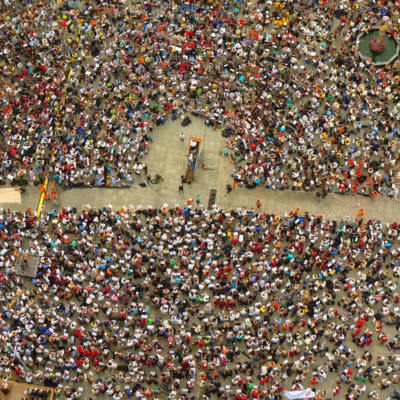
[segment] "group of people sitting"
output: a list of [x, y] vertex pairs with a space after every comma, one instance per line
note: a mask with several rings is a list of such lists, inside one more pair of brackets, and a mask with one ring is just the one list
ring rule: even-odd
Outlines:
[[[281, 399], [284, 392], [312, 388], [318, 399], [330, 399], [332, 390], [346, 392], [346, 399], [358, 399], [364, 392], [376, 400], [384, 389], [397, 391], [399, 363], [400, 300], [397, 285], [400, 270], [399, 225], [364, 220], [359, 216], [336, 221], [295, 210], [283, 216], [269, 215], [257, 209], [197, 209], [193, 206], [154, 209], [112, 208], [94, 209], [86, 206], [81, 210], [66, 208], [45, 212], [39, 218], [29, 209], [24, 212], [0, 211], [1, 228], [0, 261], [3, 270], [0, 279], [2, 308], [0, 370], [3, 377], [55, 388], [56, 394], [63, 394], [69, 399], [107, 394], [115, 400], [127, 396], [179, 399], [248, 398]], [[38, 259], [38, 275], [30, 282], [18, 275], [15, 259]]]

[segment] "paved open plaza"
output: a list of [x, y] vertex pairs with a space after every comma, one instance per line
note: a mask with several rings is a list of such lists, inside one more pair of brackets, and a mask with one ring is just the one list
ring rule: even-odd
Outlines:
[[[181, 127], [181, 120], [167, 122], [161, 127], [154, 130], [152, 148], [142, 160], [148, 167], [149, 174], [154, 178], [158, 173], [164, 180], [153, 184], [147, 180], [146, 175], [138, 176], [131, 185], [111, 188], [72, 189], [65, 187], [57, 192], [60, 205], [79, 208], [88, 204], [97, 209], [110, 204], [117, 209], [123, 206], [148, 207], [160, 208], [166, 204], [170, 207], [177, 205], [185, 206], [190, 198], [195, 199], [198, 194], [201, 199], [200, 205], [207, 208], [211, 189], [217, 189], [216, 203], [223, 208], [255, 208], [257, 200], [262, 201], [262, 210], [279, 215], [283, 215], [294, 207], [310, 213], [323, 214], [330, 218], [339, 220], [346, 216], [355, 217], [362, 207], [366, 218], [380, 220], [386, 223], [394, 221], [400, 208], [399, 200], [380, 195], [376, 200], [360, 195], [343, 194], [335, 190], [319, 203], [314, 191], [307, 193], [303, 191], [285, 191], [266, 189], [264, 185], [255, 189], [237, 188], [228, 194], [226, 186], [231, 183], [231, 176], [235, 169], [235, 164], [222, 154], [227, 150], [226, 139], [221, 134], [221, 130], [215, 130], [205, 125], [203, 119], [190, 116], [193, 122], [187, 127]], [[190, 137], [201, 139], [203, 157], [196, 169], [196, 179], [190, 186], [184, 184], [184, 193], [178, 193], [181, 185], [181, 177], [186, 175]], [[27, 186], [26, 191], [20, 198], [20, 202], [9, 203], [5, 202], [0, 205], [3, 209], [24, 210], [29, 207], [37, 211], [41, 193], [37, 189]], [[46, 211], [59, 208], [45, 202]], [[183, 143], [179, 137], [182, 132], [185, 136]], [[203, 164], [214, 169], [204, 169]], [[146, 187], [139, 186], [140, 183], [146, 183]]]

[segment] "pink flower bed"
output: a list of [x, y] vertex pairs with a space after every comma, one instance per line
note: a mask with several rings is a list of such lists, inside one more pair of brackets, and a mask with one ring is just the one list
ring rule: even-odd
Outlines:
[[378, 41], [377, 38], [375, 38], [370, 41], [369, 46], [372, 52], [376, 54], [381, 54], [386, 50], [387, 46], [387, 44], [383, 41]]

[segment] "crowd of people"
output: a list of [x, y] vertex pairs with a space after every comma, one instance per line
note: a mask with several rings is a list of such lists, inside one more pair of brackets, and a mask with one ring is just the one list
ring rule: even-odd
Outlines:
[[231, 129], [227, 153], [236, 170], [232, 175], [236, 185], [251, 188], [262, 184], [269, 188], [326, 192], [357, 193], [368, 196], [385, 195], [396, 197], [399, 172], [397, 86], [400, 78], [396, 73], [399, 62], [377, 68], [355, 48], [357, 35], [387, 24], [390, 34], [397, 40], [398, 5], [391, 2], [352, 1], [345, 4], [334, 1], [285, 1], [201, 0], [177, 2], [106, 0], [76, 2], [72, 0], [55, 2], [45, 1], [2, 2], [0, 24], [2, 82], [0, 122], [3, 128], [1, 158], [0, 184], [40, 184], [47, 175], [56, 184], [64, 186], [119, 186], [132, 184], [137, 176], [144, 175], [143, 160], [153, 140], [153, 130], [168, 119], [176, 121], [192, 112], [203, 117], [207, 126]]
[[[57, 395], [64, 395], [69, 399], [107, 395], [115, 400], [125, 397], [184, 399], [258, 399], [281, 399], [285, 391], [313, 388], [317, 399], [328, 399], [342, 392], [347, 400], [368, 396], [374, 399], [398, 396], [399, 368], [400, 295], [398, 291], [400, 225], [363, 220], [361, 216], [335, 221], [295, 210], [283, 216], [268, 215], [260, 210], [224, 210], [215, 205], [210, 211], [192, 206], [154, 209], [112, 208], [95, 209], [85, 206], [81, 211], [67, 208], [45, 212], [38, 218], [29, 209], [24, 212], [0, 211], [0, 250], [1, 278], [0, 371], [3, 378], [54, 387]], [[21, 279], [19, 265], [25, 261], [33, 264], [38, 260], [38, 273], [31, 283]]]
[[[6, 380], [18, 380], [33, 385], [27, 396], [36, 398], [36, 385], [54, 386], [55, 394], [69, 400], [107, 395], [115, 400], [125, 397], [190, 400], [229, 399], [281, 399], [285, 392], [312, 388], [318, 400], [341, 396], [346, 399], [400, 397], [398, 388], [400, 360], [398, 279], [400, 272], [399, 225], [364, 220], [362, 215], [337, 221], [295, 210], [283, 216], [267, 215], [258, 200], [256, 210], [197, 209], [193, 201], [184, 208], [134, 210], [130, 208], [77, 209], [64, 207], [37, 215], [31, 211], [0, 211], [0, 374]], [[57, 207], [57, 186], [116, 186], [132, 184], [137, 177], [149, 175], [144, 160], [159, 126], [169, 119], [175, 123], [192, 112], [211, 128], [230, 132], [224, 157], [235, 165], [229, 192], [238, 186], [315, 191], [319, 200], [330, 192], [398, 196], [398, 63], [377, 68], [355, 48], [357, 35], [386, 24], [392, 37], [397, 38], [398, 5], [392, 2], [280, 1], [205, 0], [177, 1], [17, 1], [4, 0], [0, 5], [1, 124], [0, 185], [40, 185], [49, 176]], [[38, 260], [38, 275], [30, 281], [20, 276]]]

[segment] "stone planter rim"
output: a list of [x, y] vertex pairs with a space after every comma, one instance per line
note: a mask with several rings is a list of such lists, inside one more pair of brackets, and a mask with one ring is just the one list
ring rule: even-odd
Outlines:
[[[391, 63], [398, 57], [400, 48], [399, 45], [399, 43], [393, 37], [393, 41], [394, 39], [396, 43], [396, 49], [395, 53], [388, 61], [382, 62], [375, 62], [371, 61], [371, 64], [375, 66], [381, 66], [386, 65]], [[366, 34], [367, 32], [363, 31], [365, 32], [361, 32], [357, 37], [357, 41], [356, 44], [357, 48], [360, 52], [361, 54], [361, 49], [360, 51], [359, 46], [360, 38]], [[379, 30], [379, 28], [375, 29], [374, 29], [370, 32], [377, 30]]]

